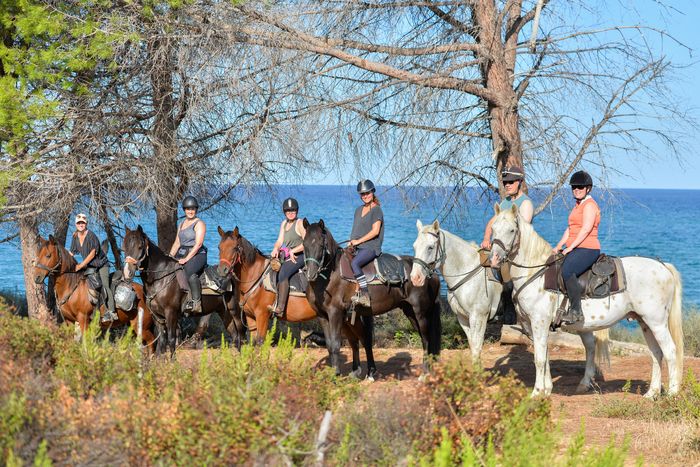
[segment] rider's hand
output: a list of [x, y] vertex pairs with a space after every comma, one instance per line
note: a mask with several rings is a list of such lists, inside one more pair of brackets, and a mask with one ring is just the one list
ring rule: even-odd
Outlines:
[[294, 263], [296, 263], [296, 255], [292, 252], [290, 250], [289, 254], [289, 258], [288, 259]]
[[273, 249], [270, 255], [272, 259], [273, 258], [277, 258], [279, 255], [279, 250], [277, 249]]
[[493, 253], [491, 260], [491, 267], [496, 268], [499, 266], [499, 262], [500, 258], [498, 254], [497, 253]]
[[573, 249], [569, 247], [568, 247], [562, 251], [562, 254], [565, 255], [569, 254]]
[[178, 260], [178, 263], [181, 265], [185, 265], [187, 262], [186, 258], [182, 258]]
[[353, 239], [349, 241], [349, 246], [352, 247], [357, 245], [360, 243], [357, 240]]
[[84, 265], [80, 264], [78, 264], [75, 269], [76, 272], [82, 270], [84, 267]]
[[481, 248], [486, 249], [488, 249], [487, 250], [491, 248], [491, 244], [490, 239], [484, 239], [481, 244]]

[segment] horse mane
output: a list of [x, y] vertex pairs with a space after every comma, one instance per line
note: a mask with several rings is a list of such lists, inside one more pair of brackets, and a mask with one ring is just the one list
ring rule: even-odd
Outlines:
[[61, 274], [65, 275], [69, 287], [73, 287], [77, 283], [84, 279], [84, 275], [79, 272], [75, 272], [75, 269], [78, 263], [75, 259], [65, 247], [59, 243], [55, 243], [62, 266]]
[[[258, 255], [265, 257], [267, 256], [261, 251], [247, 239], [243, 235], [239, 235], [239, 239], [243, 254], [243, 257], [246, 264], [250, 264], [254, 263]], [[233, 237], [233, 232], [226, 232], [225, 235], [227, 236], [229, 235]]]
[[[518, 219], [518, 225], [520, 232], [520, 249], [519, 254], [528, 261], [545, 262], [551, 254], [552, 246], [539, 235], [531, 224]], [[510, 210], [505, 210], [500, 215], [510, 216], [515, 222], [515, 214]]]
[[[458, 243], [459, 244], [467, 246], [475, 250], [477, 254], [480, 247], [475, 242], [463, 239], [457, 235], [452, 233], [448, 231], [443, 228], [440, 228], [440, 232], [441, 230], [445, 236]], [[431, 227], [430, 225], [428, 226], [424, 226], [422, 232], [426, 232], [426, 227]]]

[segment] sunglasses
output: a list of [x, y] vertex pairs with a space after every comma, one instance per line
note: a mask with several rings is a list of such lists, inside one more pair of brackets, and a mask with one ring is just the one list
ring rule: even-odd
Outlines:
[[365, 193], [360, 193], [360, 197], [361, 196], [371, 195], [373, 193], [371, 192], [363, 192]]
[[579, 190], [584, 189], [587, 187], [584, 185], [572, 185], [571, 188], [573, 190]]
[[515, 180], [511, 181], [504, 181], [503, 184], [506, 185], [510, 185], [515, 183], [519, 181], [518, 180]]
[[86, 225], [87, 223], [83, 221], [78, 221], [80, 222], [76, 222], [76, 225]]

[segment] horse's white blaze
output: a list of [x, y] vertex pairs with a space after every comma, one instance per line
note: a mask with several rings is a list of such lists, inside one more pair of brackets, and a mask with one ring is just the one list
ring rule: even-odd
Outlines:
[[[596, 348], [591, 332], [610, 327], [633, 312], [640, 318], [643, 331], [652, 355], [652, 376], [647, 397], [653, 397], [661, 393], [661, 363], [663, 358], [667, 359], [669, 371], [669, 393], [674, 394], [679, 390], [683, 363], [683, 344], [681, 324], [681, 298], [682, 288], [679, 275], [673, 266], [653, 259], [640, 257], [623, 257], [622, 261], [627, 281], [627, 290], [607, 298], [582, 300], [583, 321], [567, 329], [581, 334], [586, 350], [586, 372], [578, 387], [590, 387], [595, 371], [594, 355]], [[519, 292], [518, 303], [525, 322], [531, 326], [535, 352], [536, 380], [533, 395], [543, 394], [548, 395], [552, 387], [547, 349], [547, 329], [554, 317], [558, 303], [562, 297], [544, 290], [544, 278], [540, 277]], [[534, 230], [529, 224], [515, 221], [518, 213], [508, 210], [500, 213], [493, 224], [493, 237], [498, 239], [505, 245], [513, 245], [515, 235], [520, 235], [520, 246], [514, 259], [515, 263], [526, 265], [543, 264], [552, 249]], [[536, 270], [513, 267], [511, 269], [515, 290], [519, 290]], [[493, 249], [502, 259], [508, 254], [498, 245]]]
[[[451, 293], [448, 289], [447, 299], [468, 339], [472, 360], [476, 365], [480, 360], [480, 355], [483, 343], [487, 320], [495, 315], [499, 302], [502, 289], [501, 284], [486, 280], [485, 271], [479, 271], [476, 275]], [[441, 272], [448, 287], [454, 286], [471, 271], [479, 265], [480, 259], [477, 244], [468, 242], [441, 228], [437, 222], [424, 226], [418, 220], [417, 224], [418, 234], [413, 246], [415, 257], [428, 264], [433, 264], [441, 255], [439, 247], [444, 249], [444, 262], [435, 265]], [[424, 282], [428, 272], [419, 264], [414, 262], [411, 273], [411, 280]], [[437, 245], [439, 237], [442, 245]]]

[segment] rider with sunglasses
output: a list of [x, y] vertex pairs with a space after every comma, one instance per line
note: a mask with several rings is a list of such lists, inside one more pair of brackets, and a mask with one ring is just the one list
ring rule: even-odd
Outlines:
[[[577, 278], [594, 264], [600, 255], [600, 243], [598, 237], [598, 229], [600, 222], [600, 210], [598, 204], [590, 195], [593, 185], [592, 177], [586, 171], [578, 171], [571, 176], [570, 181], [573, 196], [576, 203], [568, 218], [568, 226], [559, 242], [553, 249], [554, 254], [560, 252], [565, 255], [561, 270], [570, 302], [570, 306], [562, 318], [566, 322], [573, 323], [583, 319], [581, 307], [581, 298], [582, 292]], [[566, 248], [562, 249], [565, 244]]]
[[[523, 191], [524, 172], [520, 167], [514, 166], [508, 166], [502, 173], [502, 179], [506, 195], [499, 205], [501, 210], [505, 210], [510, 209], [514, 205], [518, 206], [518, 210], [521, 217], [526, 223], [531, 223], [534, 211], [534, 207], [532, 201]], [[485, 249], [490, 249], [491, 245], [492, 225], [495, 219], [495, 216], [488, 221], [485, 231], [481, 247]]]
[[302, 220], [298, 219], [299, 204], [295, 198], [287, 198], [283, 203], [283, 211], [285, 218], [281, 223], [278, 237], [270, 256], [281, 260], [282, 264], [278, 272], [277, 283], [277, 297], [276, 306], [269, 305], [268, 310], [278, 317], [283, 317], [285, 313], [290, 289], [289, 279], [304, 266], [303, 239], [306, 232]]

